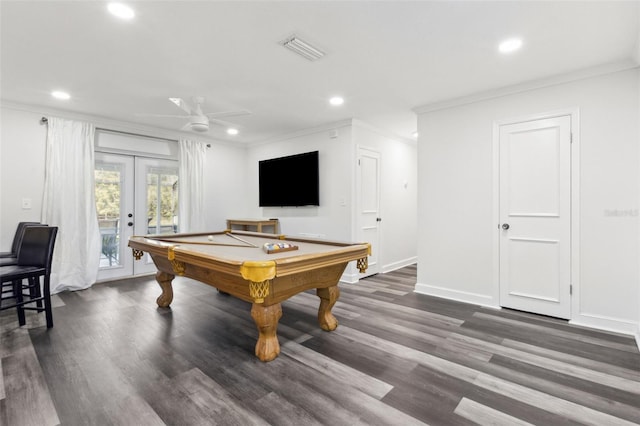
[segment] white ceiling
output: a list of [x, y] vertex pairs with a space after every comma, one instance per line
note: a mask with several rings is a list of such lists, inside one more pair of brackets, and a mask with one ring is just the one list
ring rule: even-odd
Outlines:
[[[175, 130], [182, 128], [186, 119], [144, 117], [141, 113], [178, 114], [182, 112], [166, 98], [204, 96], [206, 113], [247, 108], [253, 115], [228, 119], [240, 125], [240, 135], [227, 137], [222, 127], [213, 126], [207, 135], [211, 138], [252, 142], [354, 117], [407, 139], [416, 128], [416, 118], [411, 109], [427, 104], [610, 63], [630, 61], [638, 56], [640, 1], [587, 1], [470, 1], [251, 1], [129, 1], [137, 16], [131, 21], [121, 21], [106, 12], [106, 2], [92, 1], [0, 1], [0, 39], [1, 55], [0, 94], [3, 101], [58, 109]], [[327, 56], [312, 63], [283, 48], [278, 42], [294, 33], [325, 51]], [[511, 36], [520, 36], [525, 42], [520, 52], [507, 56], [497, 53], [497, 43]], [[72, 99], [64, 102], [53, 99], [49, 93], [57, 88], [70, 92]], [[344, 106], [329, 107], [327, 99], [336, 93], [346, 98]]]

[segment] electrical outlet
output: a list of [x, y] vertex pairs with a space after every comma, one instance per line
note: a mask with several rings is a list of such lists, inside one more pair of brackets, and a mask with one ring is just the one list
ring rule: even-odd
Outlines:
[[22, 209], [24, 210], [28, 210], [32, 208], [32, 200], [29, 198], [23, 198], [22, 201]]

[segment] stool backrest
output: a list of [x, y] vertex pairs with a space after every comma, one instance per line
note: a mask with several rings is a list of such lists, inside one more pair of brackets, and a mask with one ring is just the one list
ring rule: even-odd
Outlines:
[[27, 226], [24, 230], [22, 241], [18, 251], [18, 265], [23, 266], [32, 266], [43, 267], [50, 271], [52, 260], [54, 247], [58, 229], [57, 227], [43, 226]]
[[18, 252], [23, 235], [24, 229], [26, 226], [39, 225], [39, 222], [19, 222], [14, 237], [12, 244], [11, 251], [14, 255]]

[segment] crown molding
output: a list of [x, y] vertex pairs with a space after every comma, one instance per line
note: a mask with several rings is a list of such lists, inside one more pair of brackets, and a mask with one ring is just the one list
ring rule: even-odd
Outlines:
[[293, 132], [246, 144], [250, 147], [254, 147], [276, 142], [279, 142], [291, 139], [325, 132], [330, 132], [342, 128], [355, 126], [367, 129], [393, 140], [416, 146], [417, 142], [408, 138], [404, 138], [394, 133], [374, 126], [359, 119], [352, 118], [322, 125]]
[[396, 141], [402, 142], [413, 146], [417, 146], [417, 141], [413, 139], [402, 137], [392, 132], [382, 129], [363, 121], [359, 119], [353, 119], [353, 125], [364, 128], [380, 135]]
[[279, 142], [300, 137], [311, 135], [324, 132], [329, 132], [337, 129], [351, 126], [353, 123], [353, 119], [348, 119], [325, 124], [318, 126], [271, 137], [257, 141], [247, 143], [246, 147], [255, 147], [272, 143]]
[[628, 70], [640, 67], [639, 63], [631, 59], [621, 61], [602, 65], [569, 73], [554, 76], [547, 78], [535, 80], [515, 85], [508, 86], [497, 89], [481, 92], [462, 97], [445, 100], [424, 105], [411, 109], [417, 114], [422, 114], [456, 107], [506, 96], [572, 82]]
[[13, 110], [26, 112], [44, 116], [52, 116], [89, 122], [97, 128], [112, 132], [136, 133], [146, 137], [178, 140], [183, 138], [204, 143], [212, 143], [244, 149], [245, 145], [240, 145], [236, 142], [222, 140], [201, 135], [196, 135], [192, 133], [175, 131], [129, 122], [112, 119], [105, 117], [79, 113], [62, 109], [57, 109], [39, 105], [24, 104], [0, 99], [0, 107]]

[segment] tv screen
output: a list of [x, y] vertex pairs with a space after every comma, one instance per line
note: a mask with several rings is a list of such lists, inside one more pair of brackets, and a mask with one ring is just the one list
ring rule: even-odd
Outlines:
[[310, 206], [319, 206], [319, 180], [318, 151], [314, 151], [295, 155], [259, 161], [259, 207]]

